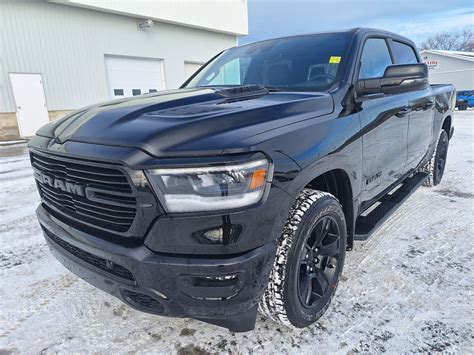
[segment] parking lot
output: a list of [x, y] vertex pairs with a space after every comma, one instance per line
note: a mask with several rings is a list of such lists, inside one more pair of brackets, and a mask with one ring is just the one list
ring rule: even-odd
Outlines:
[[232, 334], [221, 328], [188, 319], [173, 319], [144, 314], [131, 309], [112, 297], [92, 287], [65, 269], [50, 254], [43, 238], [34, 213], [39, 200], [25, 146], [0, 147], [0, 278], [1, 282], [0, 353], [17, 353], [96, 352], [119, 353], [179, 352], [199, 353], [216, 352], [271, 353], [315, 352], [319, 353], [440, 351], [470, 353], [474, 347], [474, 291], [474, 252], [473, 248], [474, 222], [474, 111], [457, 112], [454, 121], [455, 133], [450, 145], [447, 166], [443, 182], [436, 188], [420, 188], [368, 242], [356, 244], [354, 251], [348, 254], [342, 280], [332, 305], [322, 319], [306, 330], [289, 330], [259, 316], [255, 332]]

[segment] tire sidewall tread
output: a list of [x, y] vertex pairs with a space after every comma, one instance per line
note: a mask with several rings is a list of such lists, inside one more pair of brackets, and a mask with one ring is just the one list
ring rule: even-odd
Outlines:
[[[303, 189], [296, 200], [291, 209], [285, 226], [278, 242], [278, 247], [273, 268], [270, 275], [268, 286], [259, 305], [259, 311], [271, 319], [290, 328], [300, 328], [311, 324], [319, 318], [328, 308], [337, 288], [338, 281], [343, 268], [345, 253], [345, 247], [347, 236], [345, 220], [340, 203], [334, 196], [326, 192], [308, 189]], [[290, 289], [294, 280], [288, 280], [288, 276], [294, 274], [295, 263], [291, 263], [290, 257], [297, 255], [301, 243], [318, 219], [326, 214], [331, 214], [340, 220], [342, 250], [338, 263], [339, 268], [335, 286], [332, 290], [328, 291], [328, 296], [323, 307], [315, 313], [302, 312], [302, 307], [300, 303], [291, 302]]]
[[449, 149], [449, 140], [447, 132], [443, 128], [439, 135], [436, 145], [435, 149], [430, 159], [419, 171], [429, 174], [423, 185], [429, 187], [433, 187], [439, 184], [442, 179], [442, 175], [439, 180], [436, 179], [437, 173], [436, 174], [438, 155], [438, 150], [441, 140], [448, 138], [447, 143]]

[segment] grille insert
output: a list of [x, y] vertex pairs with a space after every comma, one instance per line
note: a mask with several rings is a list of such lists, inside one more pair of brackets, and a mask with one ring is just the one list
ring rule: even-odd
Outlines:
[[124, 172], [117, 168], [108, 166], [104, 167], [94, 163], [78, 160], [73, 160], [56, 156], [44, 155], [34, 152], [30, 154], [33, 168], [37, 173], [51, 177], [54, 181], [59, 180], [74, 184], [80, 185], [86, 190], [85, 197], [53, 186], [37, 179], [37, 183], [43, 203], [55, 211], [57, 215], [64, 215], [87, 224], [104, 230], [122, 233], [127, 232], [134, 222], [137, 212], [137, 200], [133, 193], [132, 188]]
[[78, 258], [108, 273], [118, 277], [124, 279], [135, 282], [135, 278], [129, 270], [124, 267], [110, 261], [94, 255], [68, 243], [57, 236], [42, 226], [43, 231], [45, 232], [49, 239], [53, 241], [57, 245]]

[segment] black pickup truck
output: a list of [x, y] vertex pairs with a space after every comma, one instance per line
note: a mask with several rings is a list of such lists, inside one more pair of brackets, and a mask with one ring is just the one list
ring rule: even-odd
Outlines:
[[253, 330], [258, 310], [277, 322], [293, 327], [305, 327], [316, 321], [328, 307], [338, 285], [346, 252], [351, 250], [355, 240], [365, 240], [421, 184], [432, 186], [441, 182], [453, 126], [453, 111], [456, 97], [453, 85], [429, 85], [428, 72], [413, 42], [395, 34], [379, 30], [358, 28], [346, 31], [274, 39], [232, 48], [215, 56], [179, 89], [113, 101], [84, 108], [41, 128], [30, 142], [31, 161], [42, 202], [36, 211], [46, 239], [56, 257], [73, 272], [136, 309], [158, 315], [193, 318], [238, 331]]

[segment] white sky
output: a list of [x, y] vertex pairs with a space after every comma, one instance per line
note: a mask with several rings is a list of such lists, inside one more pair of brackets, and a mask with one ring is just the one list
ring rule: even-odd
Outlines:
[[441, 31], [456, 31], [466, 28], [474, 28], [474, 0], [363, 0], [333, 0], [329, 1], [317, 0], [248, 0], [249, 24], [249, 36], [240, 37], [241, 44], [274, 37], [289, 35], [359, 27], [374, 27], [402, 34], [419, 44], [433, 33]]

